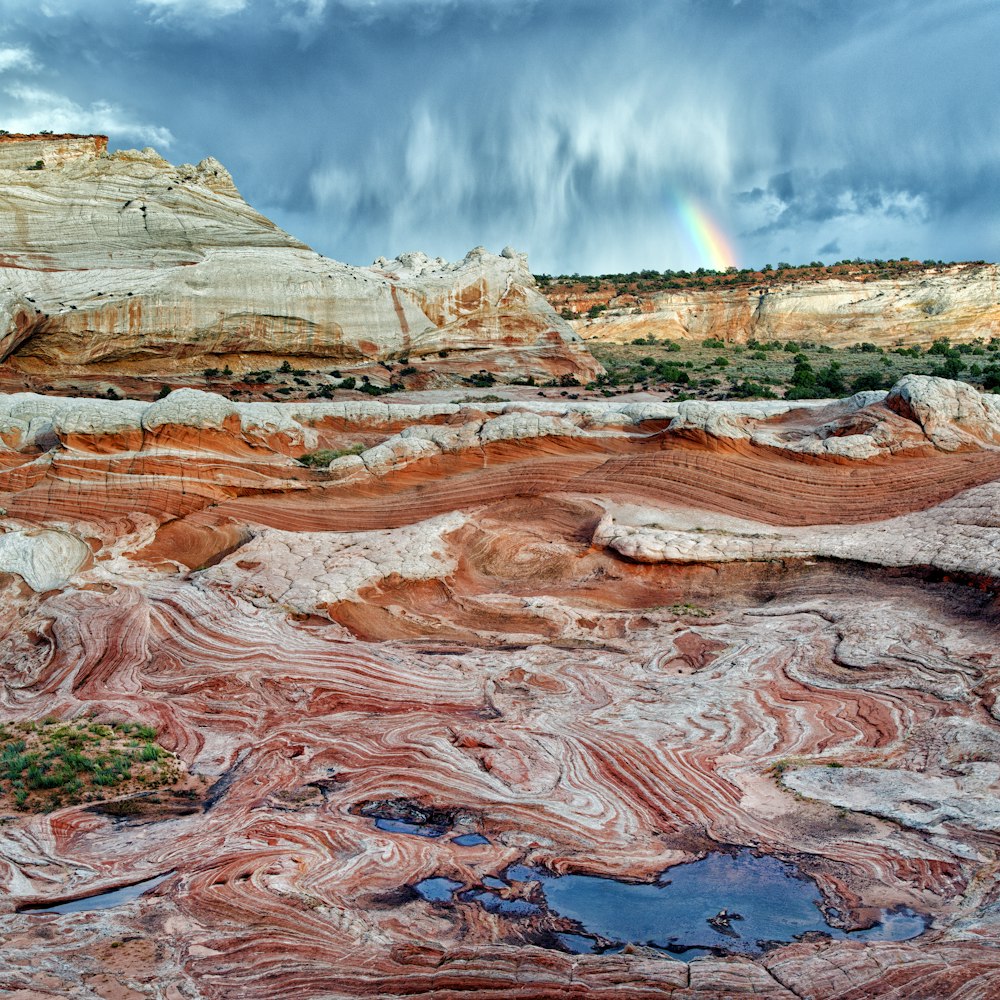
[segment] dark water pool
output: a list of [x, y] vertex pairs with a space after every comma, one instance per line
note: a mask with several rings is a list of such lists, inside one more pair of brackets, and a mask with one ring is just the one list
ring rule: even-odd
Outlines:
[[418, 894], [427, 901], [436, 902], [446, 902], [451, 900], [455, 890], [462, 888], [463, 883], [444, 877], [431, 877], [418, 882], [414, 887]]
[[[904, 908], [883, 912], [879, 923], [869, 929], [848, 933], [828, 924], [821, 908], [822, 898], [814, 881], [800, 873], [793, 864], [744, 850], [735, 854], [713, 853], [696, 862], [668, 869], [657, 883], [637, 884], [584, 875], [556, 875], [520, 864], [504, 870], [502, 878], [487, 875], [479, 885], [464, 886], [452, 879], [430, 878], [414, 887], [423, 898], [436, 902], [470, 902], [510, 919], [549, 915], [573, 920], [579, 930], [569, 933], [565, 927], [554, 936], [563, 948], [577, 953], [617, 951], [630, 942], [662, 949], [664, 956], [688, 960], [712, 952], [759, 955], [769, 943], [788, 943], [812, 931], [838, 939], [875, 940], [905, 940], [921, 934], [927, 927], [926, 917]], [[536, 893], [517, 883], [538, 882], [542, 898]], [[721, 910], [727, 912], [729, 920], [717, 920]], [[515, 898], [508, 898], [512, 886]]]
[[107, 892], [101, 893], [55, 905], [26, 908], [19, 912], [53, 914], [78, 912], [111, 908], [132, 901], [161, 883], [171, 876], [173, 871], [150, 879]]
[[[509, 868], [504, 874], [509, 881], [539, 881], [548, 911], [578, 922], [585, 934], [563, 943], [574, 950], [588, 950], [585, 943], [588, 933], [614, 942], [647, 944], [679, 952], [708, 949], [758, 955], [766, 942], [789, 942], [810, 931], [859, 940], [903, 940], [917, 936], [926, 929], [926, 918], [909, 910], [885, 911], [876, 927], [848, 934], [827, 924], [820, 906], [823, 901], [815, 882], [799, 873], [792, 864], [743, 850], [735, 855], [715, 853], [701, 860], [669, 869], [657, 884], [634, 884], [584, 875], [556, 876], [520, 865]], [[741, 915], [718, 927], [707, 922], [722, 911]]]
[[452, 838], [452, 842], [459, 846], [467, 847], [491, 844], [489, 839], [478, 833], [471, 833], [469, 834], [462, 834]]
[[399, 819], [379, 817], [375, 819], [374, 824], [377, 829], [387, 832], [399, 833], [429, 838], [437, 838], [443, 836], [447, 831], [446, 827], [438, 826]]
[[472, 891], [460, 894], [463, 901], [471, 901], [477, 903], [489, 912], [508, 916], [519, 917], [535, 915], [544, 912], [540, 906], [527, 900], [505, 898], [497, 893], [488, 891]]

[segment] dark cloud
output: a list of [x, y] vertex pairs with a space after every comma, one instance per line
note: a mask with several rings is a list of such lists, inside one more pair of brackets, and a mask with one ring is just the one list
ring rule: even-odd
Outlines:
[[741, 264], [806, 257], [822, 242], [847, 256], [997, 257], [1000, 182], [1000, 73], [995, 55], [1000, 28], [1000, 8], [990, 0], [956, 0], [945, 6], [892, 0], [873, 5], [841, 0], [602, 2], [595, 0], [134, 0], [0, 0], [0, 126], [108, 131], [115, 145], [153, 144], [176, 162], [213, 154], [229, 166], [248, 201], [324, 252], [355, 263], [413, 248], [452, 257], [481, 242], [496, 249], [508, 242], [529, 251], [535, 269], [561, 272], [703, 265], [677, 206], [697, 201], [733, 238]]

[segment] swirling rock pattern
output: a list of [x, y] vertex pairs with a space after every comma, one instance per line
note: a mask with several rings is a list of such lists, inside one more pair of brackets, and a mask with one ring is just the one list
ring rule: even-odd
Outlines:
[[[186, 808], [115, 816], [80, 805], [0, 824], [0, 989], [11, 996], [200, 998], [547, 997], [993, 998], [1000, 992], [996, 786], [1000, 755], [996, 424], [988, 400], [935, 410], [955, 389], [930, 380], [859, 399], [801, 407], [690, 409], [622, 404], [243, 405], [184, 391], [151, 405], [14, 396], [0, 400], [0, 554], [51, 533], [74, 541], [47, 549], [45, 582], [17, 558], [0, 563], [0, 705], [10, 720], [91, 713], [152, 724], [193, 775], [196, 795]], [[682, 964], [638, 944], [618, 954], [569, 955], [552, 935], [568, 928], [547, 912], [515, 919], [468, 902], [428, 903], [411, 886], [433, 875], [474, 887], [514, 863], [641, 881], [721, 845], [743, 845], [799, 862], [849, 929], [870, 923], [878, 907], [908, 906], [930, 916], [929, 930], [912, 942], [809, 939], [749, 956], [707, 956]], [[23, 914], [23, 907], [96, 893], [171, 872], [150, 894], [121, 907], [74, 914]], [[294, 455], [361, 442], [365, 449], [322, 470], [302, 467]], [[865, 445], [832, 454], [815, 447], [833, 423]], [[445, 834], [431, 838], [376, 819], [430, 817]], [[451, 837], [472, 831], [490, 842], [464, 848]]]

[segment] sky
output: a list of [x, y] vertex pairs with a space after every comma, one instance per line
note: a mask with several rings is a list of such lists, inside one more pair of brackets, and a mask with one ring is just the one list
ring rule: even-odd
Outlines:
[[901, 257], [951, 260], [1000, 258], [1000, 9], [995, 0], [306, 0], [0, 0], [0, 129], [106, 133], [113, 149], [152, 146], [176, 164], [214, 155], [228, 167], [248, 203], [330, 257], [358, 265], [413, 249], [456, 260], [473, 246], [526, 250], [535, 273], [598, 273]]

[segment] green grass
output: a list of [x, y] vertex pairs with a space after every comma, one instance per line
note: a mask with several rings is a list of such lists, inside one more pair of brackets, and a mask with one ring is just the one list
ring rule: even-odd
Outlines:
[[357, 443], [342, 449], [322, 449], [301, 455], [297, 460], [300, 464], [310, 468], [325, 468], [333, 461], [343, 456], [361, 454], [365, 449], [365, 444]]
[[890, 387], [905, 374], [934, 374], [964, 380], [991, 391], [1000, 385], [1000, 340], [953, 346], [942, 341], [930, 348], [883, 349], [871, 344], [859, 344], [841, 349], [808, 342], [731, 344], [720, 350], [719, 341], [711, 337], [702, 342], [677, 342], [644, 338], [641, 343], [623, 344], [589, 340], [587, 346], [608, 372], [589, 386], [608, 395], [645, 389], [662, 393], [665, 399], [810, 398], [845, 396], [862, 389]]
[[98, 800], [173, 782], [180, 774], [177, 758], [156, 743], [157, 730], [151, 725], [125, 722], [102, 723], [86, 719], [69, 722], [48, 718], [42, 721], [0, 722], [0, 808], [5, 802], [22, 811], [44, 812], [65, 805]]
[[714, 611], [689, 603], [676, 603], [667, 607], [666, 610], [670, 613], [677, 616], [696, 617], [711, 617]]

